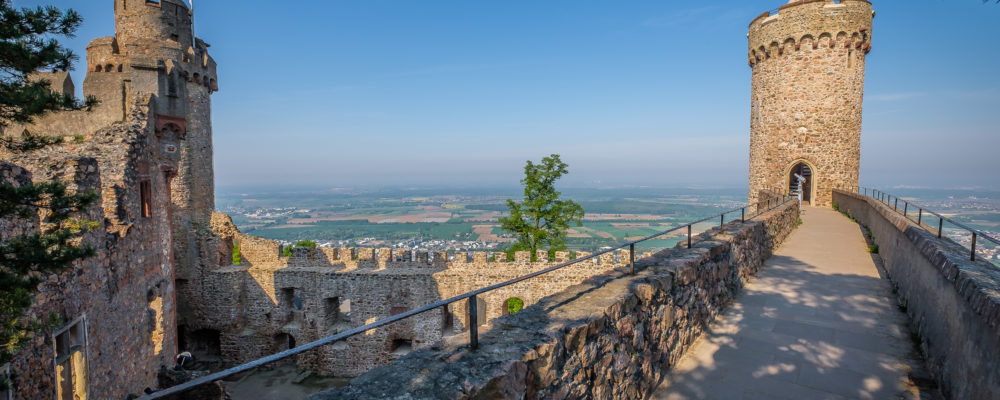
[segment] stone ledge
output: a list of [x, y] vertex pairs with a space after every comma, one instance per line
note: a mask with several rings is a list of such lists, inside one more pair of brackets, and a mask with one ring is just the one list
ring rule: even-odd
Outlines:
[[854, 193], [837, 190], [840, 195], [848, 195], [864, 201], [901, 232], [954, 288], [967, 303], [987, 324], [996, 330], [998, 337], [1000, 337], [1000, 269], [987, 261], [979, 259], [974, 262], [969, 259], [970, 250], [947, 238], [939, 238], [934, 234], [920, 227], [910, 220], [874, 199]]
[[947, 238], [938, 238], [935, 233], [928, 232], [877, 200], [851, 192], [835, 190], [834, 197], [842, 209], [869, 227], [879, 248], [889, 278], [895, 286], [899, 302], [905, 307], [929, 370], [946, 398], [998, 398], [1000, 394], [1000, 376], [995, 373], [1000, 367], [1000, 360], [995, 357], [1000, 351], [1000, 269], [981, 259], [974, 262], [969, 259], [969, 250]]

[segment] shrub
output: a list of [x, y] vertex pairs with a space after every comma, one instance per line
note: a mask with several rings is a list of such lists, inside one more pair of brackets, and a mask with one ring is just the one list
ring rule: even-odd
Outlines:
[[241, 263], [241, 259], [240, 246], [238, 241], [234, 241], [233, 245], [232, 260], [232, 264], [235, 265], [240, 265]]
[[506, 305], [508, 314], [513, 314], [523, 309], [523, 300], [516, 297], [512, 297], [507, 300]]
[[300, 240], [293, 245], [296, 247], [317, 248], [317, 243], [313, 241], [307, 240]]

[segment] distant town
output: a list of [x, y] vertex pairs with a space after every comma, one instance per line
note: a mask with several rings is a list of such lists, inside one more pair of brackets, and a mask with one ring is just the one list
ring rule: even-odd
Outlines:
[[[290, 244], [303, 240], [311, 240], [321, 247], [379, 247], [447, 252], [466, 251], [502, 251], [515, 237], [501, 229], [496, 220], [506, 212], [505, 200], [518, 193], [507, 194], [502, 190], [407, 189], [370, 191], [340, 189], [289, 192], [243, 193], [223, 193], [219, 195], [220, 210], [229, 214], [244, 232]], [[568, 247], [573, 250], [594, 251], [628, 240], [663, 231], [683, 223], [741, 206], [742, 190], [626, 189], [570, 190], [565, 193], [583, 205], [587, 213], [581, 226], [571, 228], [567, 236]], [[995, 192], [934, 190], [898, 189], [900, 196], [993, 237], [1000, 237], [1000, 195]], [[976, 249], [978, 256], [1000, 264], [1000, 248], [985, 240], [978, 239]], [[942, 232], [966, 247], [971, 246], [971, 233], [946, 221]], [[647, 250], [672, 246], [681, 239], [681, 235], [672, 235], [650, 242]], [[937, 218], [927, 212], [922, 221], [927, 224], [936, 224]], [[712, 226], [713, 222], [695, 226], [696, 233]], [[912, 208], [907, 214], [916, 219], [917, 210]]]

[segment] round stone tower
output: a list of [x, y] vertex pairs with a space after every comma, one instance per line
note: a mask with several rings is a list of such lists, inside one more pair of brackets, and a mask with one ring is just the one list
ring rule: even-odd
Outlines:
[[807, 179], [802, 186], [803, 198], [813, 206], [831, 206], [831, 191], [835, 188], [853, 188], [858, 185], [865, 58], [871, 47], [871, 31], [874, 14], [870, 2], [863, 0], [803, 0], [790, 2], [774, 12], [764, 12], [749, 24], [749, 64], [752, 70], [749, 187], [749, 201], [755, 204], [761, 190], [786, 192], [796, 187], [795, 173]]
[[148, 41], [162, 41], [171, 40], [180, 44], [181, 48], [185, 49], [193, 46], [192, 19], [192, 14], [184, 0], [115, 0], [115, 14], [117, 39], [124, 45], [137, 44]]

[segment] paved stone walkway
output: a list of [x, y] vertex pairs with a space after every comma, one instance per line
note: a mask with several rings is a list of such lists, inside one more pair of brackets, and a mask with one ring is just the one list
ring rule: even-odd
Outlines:
[[917, 359], [910, 340], [906, 316], [899, 310], [889, 282], [883, 278], [869, 253], [860, 226], [832, 210], [806, 207], [802, 216], [803, 224], [796, 229], [775, 255], [768, 260], [756, 279], [748, 285], [732, 307], [695, 343], [653, 395], [653, 399], [841, 399], [845, 398], [882, 399], [933, 397], [914, 386], [907, 375], [912, 369], [919, 377], [923, 362]]

